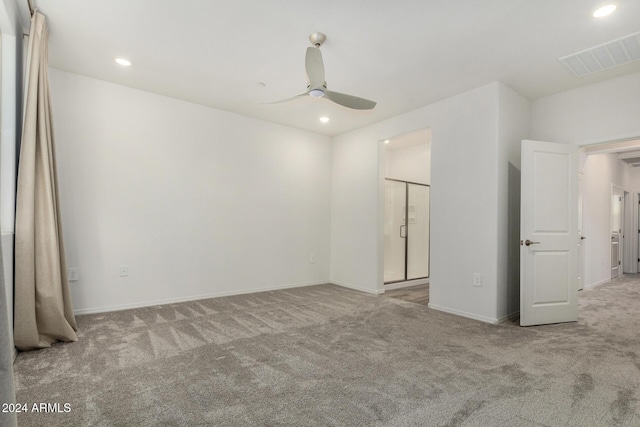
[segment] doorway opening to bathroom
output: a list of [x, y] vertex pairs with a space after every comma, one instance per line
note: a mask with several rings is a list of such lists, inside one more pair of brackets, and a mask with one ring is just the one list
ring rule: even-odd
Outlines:
[[385, 295], [426, 304], [428, 300], [428, 291], [430, 260], [430, 202], [431, 130], [428, 128], [390, 138], [384, 141], [385, 178], [384, 183], [384, 285]]

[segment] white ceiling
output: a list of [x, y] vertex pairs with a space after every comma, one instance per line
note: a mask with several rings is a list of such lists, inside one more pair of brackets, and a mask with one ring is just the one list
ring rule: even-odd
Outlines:
[[[35, 4], [48, 18], [50, 30], [50, 65], [59, 69], [324, 134], [335, 135], [380, 121], [499, 79], [531, 100], [547, 95], [640, 70], [640, 61], [580, 78], [575, 77], [557, 58], [640, 31], [640, 0], [617, 0], [618, 10], [608, 18], [596, 19], [590, 14], [603, 3], [599, 0], [402, 0], [325, 0], [321, 1], [291, 0], [35, 0]], [[304, 57], [310, 32], [323, 31], [328, 39], [322, 47], [328, 88], [379, 102], [373, 111], [354, 111], [333, 104], [326, 100], [307, 98], [284, 104], [264, 105], [305, 91]], [[128, 57], [135, 65], [124, 69], [112, 60], [117, 56]], [[327, 125], [317, 120], [322, 114], [332, 118]]]

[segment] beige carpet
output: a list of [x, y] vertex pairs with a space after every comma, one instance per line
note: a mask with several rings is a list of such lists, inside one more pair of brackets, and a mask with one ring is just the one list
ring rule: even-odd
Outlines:
[[495, 326], [430, 310], [423, 305], [365, 294], [329, 285], [261, 293], [79, 317], [80, 337], [77, 343], [55, 345], [50, 349], [20, 354], [15, 364], [18, 402], [69, 403], [69, 413], [24, 413], [18, 419], [21, 426], [183, 426], [192, 425], [231, 426], [325, 425], [330, 426], [640, 426], [640, 278], [628, 277], [581, 293], [579, 323], [523, 328], [512, 324]]

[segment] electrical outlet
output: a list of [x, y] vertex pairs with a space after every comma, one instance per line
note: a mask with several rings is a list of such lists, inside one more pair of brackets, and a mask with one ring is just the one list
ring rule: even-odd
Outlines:
[[120, 276], [123, 277], [127, 277], [128, 275], [128, 266], [121, 266], [120, 269]]
[[476, 286], [482, 286], [482, 274], [480, 273], [474, 273], [473, 278], [473, 285]]
[[68, 268], [68, 281], [73, 282], [78, 281], [79, 277], [78, 268]]
[[309, 263], [315, 263], [316, 261], [316, 257], [314, 253], [310, 253], [309, 258]]

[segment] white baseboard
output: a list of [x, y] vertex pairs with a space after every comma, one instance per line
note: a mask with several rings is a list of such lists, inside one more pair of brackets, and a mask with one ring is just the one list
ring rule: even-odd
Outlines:
[[500, 319], [491, 318], [462, 311], [445, 307], [437, 306], [429, 302], [428, 307], [435, 310], [444, 312], [480, 321], [487, 323], [494, 324], [498, 324]]
[[429, 278], [425, 278], [427, 279], [422, 279], [410, 280], [401, 282], [386, 284], [384, 286], [384, 290], [391, 290], [398, 289], [415, 286], [429, 283]]
[[612, 280], [610, 279], [605, 279], [591, 284], [585, 285], [583, 289], [588, 289], [596, 287], [609, 282]]
[[367, 288], [362, 287], [355, 285], [350, 284], [343, 282], [332, 280], [331, 279], [330, 283], [333, 284], [343, 287], [368, 293], [373, 294], [380, 295], [384, 293], [384, 289], [382, 290], [374, 290]]
[[501, 317], [502, 318], [499, 318], [497, 323], [500, 324], [510, 321], [512, 321], [520, 317], [520, 312], [519, 310], [517, 311], [512, 313]]
[[302, 283], [281, 285], [269, 287], [256, 288], [234, 291], [214, 292], [214, 293], [164, 299], [153, 300], [116, 305], [78, 309], [74, 310], [74, 314], [78, 315], [100, 313], [125, 310], [129, 309], [169, 304], [206, 299], [228, 296], [263, 292], [324, 284], [330, 283], [329, 279], [321, 281], [307, 282]]

